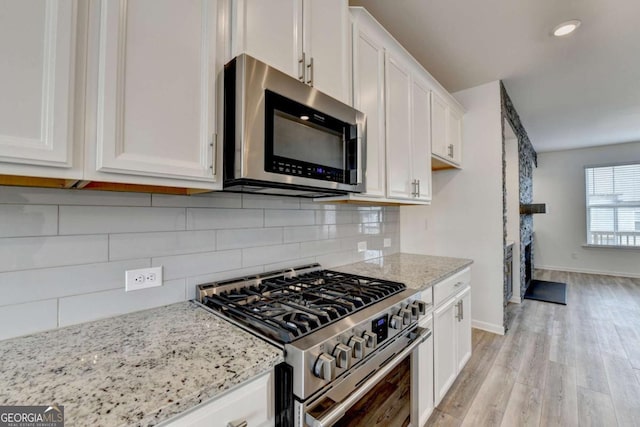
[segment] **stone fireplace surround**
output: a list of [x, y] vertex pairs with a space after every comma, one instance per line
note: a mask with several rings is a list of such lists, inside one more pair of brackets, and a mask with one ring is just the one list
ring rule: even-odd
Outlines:
[[[537, 155], [521, 122], [518, 114], [507, 92], [503, 82], [500, 82], [502, 118], [501, 122], [502, 130], [502, 160], [503, 204], [503, 243], [506, 247], [507, 226], [506, 177], [506, 154], [504, 121], [508, 121], [515, 133], [518, 141], [519, 173], [519, 198], [520, 204], [531, 204], [533, 196], [532, 180], [533, 176], [533, 167], [537, 165]], [[532, 276], [534, 255], [533, 250], [533, 218], [531, 214], [522, 214], [520, 218], [520, 297], [523, 298], [527, 285], [527, 279], [531, 280], [531, 277], [527, 278], [527, 260], [529, 264], [529, 271]], [[506, 306], [508, 301], [506, 300], [507, 284], [506, 270], [505, 268], [504, 285], [504, 320], [505, 332], [507, 328], [507, 313]]]

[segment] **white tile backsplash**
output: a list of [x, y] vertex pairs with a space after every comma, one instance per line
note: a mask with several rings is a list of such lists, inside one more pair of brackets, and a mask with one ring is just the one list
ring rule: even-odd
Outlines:
[[83, 235], [81, 236], [61, 236], [6, 238], [0, 239], [0, 272], [69, 265], [75, 265], [108, 261], [108, 235]]
[[59, 235], [105, 233], [121, 233], [140, 232], [185, 230], [185, 209], [179, 208], [137, 207], [113, 207], [91, 206], [60, 206], [59, 217]]
[[58, 326], [57, 320], [58, 314], [58, 299], [51, 299], [53, 300], [39, 301], [0, 307], [0, 340], [55, 328]]
[[[185, 196], [11, 187], [0, 187], [0, 339], [157, 306], [195, 297], [195, 288], [198, 284], [315, 262], [331, 267], [358, 261], [383, 253], [387, 254], [399, 251], [399, 208], [315, 203], [306, 199], [225, 193], [215, 193]], [[124, 290], [124, 270], [163, 265], [164, 286], [126, 293]], [[367, 241], [367, 252], [357, 252], [358, 241]], [[384, 237], [393, 239], [391, 248], [381, 248]]]
[[146, 258], [204, 252], [208, 252], [216, 250], [216, 235], [214, 230], [199, 230], [197, 231], [159, 232], [143, 233], [127, 233], [110, 235], [109, 240], [109, 260], [117, 260], [139, 258]]
[[56, 235], [58, 226], [58, 207], [53, 205], [0, 205], [0, 237], [37, 236]]

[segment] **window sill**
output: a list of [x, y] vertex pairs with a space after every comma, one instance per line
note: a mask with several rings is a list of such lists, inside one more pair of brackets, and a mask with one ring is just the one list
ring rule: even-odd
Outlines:
[[587, 244], [583, 244], [582, 247], [588, 249], [617, 249], [635, 251], [640, 251], [640, 246], [628, 246], [606, 245], [599, 245]]

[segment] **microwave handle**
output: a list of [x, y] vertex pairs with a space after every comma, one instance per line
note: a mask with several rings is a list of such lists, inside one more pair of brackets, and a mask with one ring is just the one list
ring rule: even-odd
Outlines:
[[364, 167], [365, 161], [364, 157], [366, 154], [363, 147], [364, 129], [364, 125], [361, 123], [356, 123], [356, 154], [357, 158], [356, 171], [356, 184], [360, 184], [364, 182]]

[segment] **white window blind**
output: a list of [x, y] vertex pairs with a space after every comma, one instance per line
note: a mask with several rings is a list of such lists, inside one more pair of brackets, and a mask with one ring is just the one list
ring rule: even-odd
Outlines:
[[591, 245], [612, 246], [640, 246], [640, 163], [592, 167], [585, 167], [587, 215], [587, 243]]

